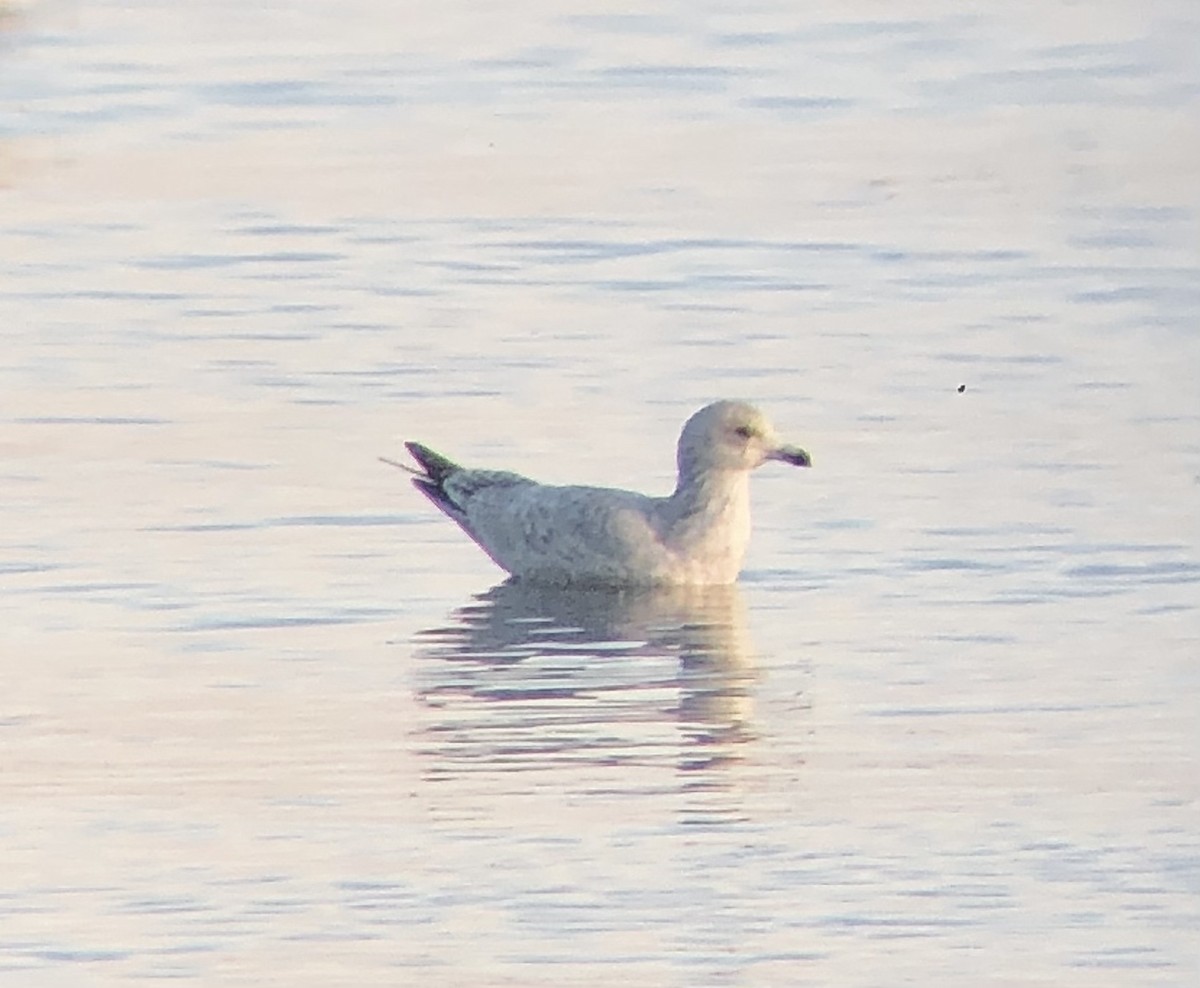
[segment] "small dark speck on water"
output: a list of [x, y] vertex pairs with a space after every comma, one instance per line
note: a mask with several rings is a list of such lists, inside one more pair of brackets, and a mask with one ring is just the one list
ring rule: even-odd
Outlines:
[[966, 389], [966, 384], [960, 384], [957, 389], [958, 393], [964, 393]]

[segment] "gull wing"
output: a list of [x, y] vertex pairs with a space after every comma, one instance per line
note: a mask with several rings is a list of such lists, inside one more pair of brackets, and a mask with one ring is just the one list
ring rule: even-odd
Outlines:
[[423, 471], [412, 478], [413, 485], [444, 513], [453, 520], [478, 544], [483, 544], [467, 518], [470, 501], [483, 491], [493, 492], [503, 488], [517, 488], [532, 485], [533, 481], [514, 472], [468, 469], [417, 442], [406, 442], [405, 446]]

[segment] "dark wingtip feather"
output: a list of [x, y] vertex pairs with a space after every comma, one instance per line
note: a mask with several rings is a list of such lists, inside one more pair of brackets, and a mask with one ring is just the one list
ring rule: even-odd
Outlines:
[[442, 485], [445, 479], [460, 468], [451, 462], [416, 443], [405, 443], [409, 450], [420, 465], [425, 469], [428, 476], [417, 476], [412, 478], [412, 485], [441, 510], [461, 525], [463, 521], [462, 511], [451, 499]]
[[404, 445], [412, 457], [422, 468], [433, 483], [440, 486], [448, 476], [461, 469], [459, 465], [421, 444], [413, 441], [407, 441]]

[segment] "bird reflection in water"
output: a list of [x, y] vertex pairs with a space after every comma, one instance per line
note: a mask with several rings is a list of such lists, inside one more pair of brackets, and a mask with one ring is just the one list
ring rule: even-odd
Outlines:
[[455, 612], [452, 623], [419, 634], [416, 676], [419, 697], [429, 715], [423, 732], [435, 777], [474, 771], [551, 769], [566, 766], [670, 766], [673, 771], [708, 773], [739, 760], [739, 746], [752, 739], [750, 720], [755, 672], [746, 639], [744, 609], [737, 587], [610, 589], [559, 589], [511, 581], [495, 586]]

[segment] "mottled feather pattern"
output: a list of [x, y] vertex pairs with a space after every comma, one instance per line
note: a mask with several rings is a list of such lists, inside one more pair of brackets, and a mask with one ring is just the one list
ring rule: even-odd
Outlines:
[[732, 583], [738, 574], [750, 532], [748, 473], [769, 459], [807, 467], [811, 462], [804, 450], [779, 443], [763, 414], [747, 403], [722, 401], [703, 408], [686, 422], [677, 449], [678, 479], [675, 491], [668, 497], [651, 497], [631, 491], [595, 487], [543, 485], [516, 473], [465, 468], [417, 442], [405, 444], [424, 472], [414, 478], [414, 485], [453, 520], [503, 569], [518, 578], [556, 585], [591, 584], [626, 585], [682, 584], [713, 585]]
[[501, 490], [510, 493], [513, 488], [523, 486], [535, 486], [535, 482], [519, 474], [503, 471], [458, 469], [459, 471], [450, 475], [443, 483], [443, 487], [456, 504], [465, 505], [482, 492], [488, 490]]

